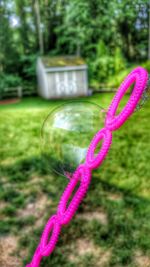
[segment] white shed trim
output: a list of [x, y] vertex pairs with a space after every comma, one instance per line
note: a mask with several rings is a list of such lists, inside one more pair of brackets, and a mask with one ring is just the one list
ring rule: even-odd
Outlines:
[[62, 71], [62, 72], [66, 71], [79, 70], [86, 70], [87, 68], [87, 66], [85, 65], [81, 65], [83, 66], [71, 66], [67, 67], [69, 66], [65, 67], [64, 66], [62, 67], [57, 67], [45, 68], [45, 72], [58, 72], [56, 71], [60, 72]]

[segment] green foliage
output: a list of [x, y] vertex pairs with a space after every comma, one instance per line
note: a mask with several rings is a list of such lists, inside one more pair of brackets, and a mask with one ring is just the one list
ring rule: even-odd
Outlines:
[[[135, 67], [136, 67], [136, 65], [132, 65], [129, 67], [125, 67], [121, 69], [120, 67], [120, 72], [119, 69], [118, 70], [118, 72], [114, 73], [113, 75], [109, 76], [106, 82], [106, 86], [110, 87], [111, 88], [117, 88], [121, 83], [126, 75], [128, 75], [129, 72]], [[145, 68], [149, 73], [150, 71], [150, 61], [146, 61], [145, 63], [140, 63], [138, 64]], [[118, 62], [118, 67], [118, 69], [120, 65], [121, 66], [121, 62]]]
[[5, 89], [13, 87], [15, 88], [20, 85], [22, 80], [21, 79], [20, 77], [16, 75], [8, 74], [0, 73], [0, 98], [2, 98], [5, 92]]
[[27, 55], [23, 54], [25, 55], [21, 55], [19, 65], [20, 63], [20, 74], [23, 78], [22, 84], [21, 84], [23, 88], [27, 90], [28, 94], [29, 95], [33, 95], [37, 93], [37, 84], [36, 71], [36, 67], [37, 59], [38, 55], [36, 54], [31, 54]]
[[143, 67], [147, 69], [150, 74], [150, 60], [149, 60], [142, 64]]
[[[1, 24], [0, 31], [0, 75], [1, 73], [2, 72], [7, 73], [6, 74], [11, 72], [15, 74], [18, 67], [18, 59], [17, 61], [18, 55], [17, 48], [17, 44], [14, 45], [14, 34], [13, 30], [10, 26], [10, 18], [12, 14], [12, 11], [10, 7], [8, 9], [7, 1], [1, 1], [0, 4], [0, 26]], [[14, 63], [15, 61], [15, 65]]]
[[20, 64], [22, 67], [22, 74], [25, 80], [32, 82], [30, 83], [35, 82], [35, 81], [36, 75], [35, 77], [36, 69], [37, 56], [38, 57], [36, 54], [31, 54], [29, 55], [22, 55], [20, 59]]
[[68, 53], [73, 54], [77, 53], [76, 54], [80, 55], [84, 49], [85, 44], [88, 42], [88, 38], [91, 33], [89, 15], [89, 9], [88, 2], [86, 1], [72, 0], [69, 4], [64, 15], [63, 21], [62, 25], [60, 25], [56, 28], [57, 38], [58, 36], [57, 46], [59, 51], [62, 51], [62, 47], [66, 47], [68, 49]]
[[[94, 59], [90, 61], [89, 60], [90, 72], [90, 77], [92, 77], [91, 85], [95, 87], [94, 83], [95, 79], [97, 84], [99, 89], [101, 87], [100, 83], [110, 84], [109, 83], [108, 78], [116, 75], [117, 77], [118, 73], [120, 73], [125, 69], [127, 64], [126, 63], [124, 58], [121, 52], [120, 48], [117, 47], [114, 52], [113, 55], [106, 46], [103, 41], [100, 41], [97, 46], [97, 51], [96, 56], [94, 61]], [[111, 82], [110, 85], [111, 86], [112, 86]]]
[[[5, 75], [12, 75], [21, 77], [22, 83], [22, 87], [28, 88], [33, 95], [36, 84], [36, 73], [35, 69], [36, 59], [41, 53], [53, 55], [60, 55], [70, 54], [83, 56], [89, 64], [89, 68], [90, 86], [94, 88], [100, 88], [100, 84], [108, 85], [107, 78], [111, 80], [113, 75], [116, 77], [122, 73], [126, 67], [143, 63], [148, 59], [148, 35], [149, 21], [148, 4], [147, 0], [121, 1], [105, 1], [97, 0], [93, 1], [87, 0], [56, 1], [52, 0], [42, 1], [17, 0], [13, 1], [8, 0], [0, 2], [0, 25], [4, 25], [0, 29], [0, 72]], [[1, 88], [4, 88], [2, 80]]]

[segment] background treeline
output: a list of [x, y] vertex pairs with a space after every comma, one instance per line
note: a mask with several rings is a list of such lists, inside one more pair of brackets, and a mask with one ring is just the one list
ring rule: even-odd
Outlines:
[[141, 64], [150, 70], [150, 65], [149, 61], [150, 57], [150, 4], [148, 0], [73, 0], [0, 0], [0, 7], [0, 91], [5, 87], [21, 85], [31, 87], [36, 87], [36, 78], [35, 71], [36, 59], [40, 54], [53, 55], [78, 55], [84, 57], [89, 65], [89, 71], [90, 85], [97, 90], [103, 84], [107, 86], [116, 87], [122, 78], [134, 65]]

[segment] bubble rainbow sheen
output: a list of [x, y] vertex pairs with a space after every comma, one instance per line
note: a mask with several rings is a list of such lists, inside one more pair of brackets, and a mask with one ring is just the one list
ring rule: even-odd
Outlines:
[[[39, 267], [41, 261], [43, 257], [48, 256], [52, 253], [56, 245], [61, 229], [63, 225], [67, 225], [71, 220], [75, 214], [79, 206], [86, 194], [90, 185], [91, 179], [92, 170], [99, 167], [102, 163], [106, 156], [110, 148], [112, 141], [112, 132], [120, 128], [133, 113], [136, 109], [142, 98], [147, 87], [148, 81], [148, 73], [145, 69], [141, 67], [137, 67], [125, 78], [114, 97], [106, 115], [105, 123], [103, 128], [95, 134], [89, 146], [84, 163], [79, 165], [75, 171], [66, 188], [60, 199], [56, 213], [56, 214], [50, 217], [45, 227], [41, 237], [40, 242], [36, 249], [32, 259], [30, 263], [25, 266], [28, 267]], [[130, 87], [130, 86], [134, 84], [134, 87], [127, 103], [122, 110], [118, 115], [116, 115], [119, 104], [125, 94]], [[99, 152], [95, 157], [94, 153], [100, 141], [102, 141], [102, 145]], [[68, 206], [68, 202], [78, 183], [80, 183], [78, 188], [74, 194]]]

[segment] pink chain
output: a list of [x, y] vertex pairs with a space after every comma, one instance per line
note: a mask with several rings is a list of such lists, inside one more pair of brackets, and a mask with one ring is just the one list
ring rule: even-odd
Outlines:
[[[89, 146], [84, 164], [78, 166], [64, 192], [61, 197], [58, 207], [56, 215], [53, 215], [48, 221], [43, 232], [40, 242], [35, 252], [30, 264], [26, 265], [26, 267], [39, 267], [43, 256], [49, 256], [53, 251], [56, 245], [62, 226], [69, 223], [76, 212], [81, 202], [85, 196], [89, 186], [91, 179], [91, 173], [93, 169], [97, 168], [101, 165], [107, 154], [110, 148], [112, 140], [112, 131], [116, 130], [124, 124], [127, 119], [131, 116], [140, 100], [145, 89], [148, 81], [148, 74], [146, 70], [141, 67], [137, 67], [128, 75], [119, 88], [108, 110], [105, 123], [105, 127], [96, 134], [91, 142]], [[134, 88], [130, 97], [127, 103], [121, 112], [117, 115], [115, 115], [120, 102], [126, 92], [133, 83], [135, 83]], [[103, 141], [102, 146], [98, 154], [95, 157], [94, 153], [98, 144], [102, 139]], [[72, 194], [78, 183], [80, 184], [69, 205], [68, 202]]]

